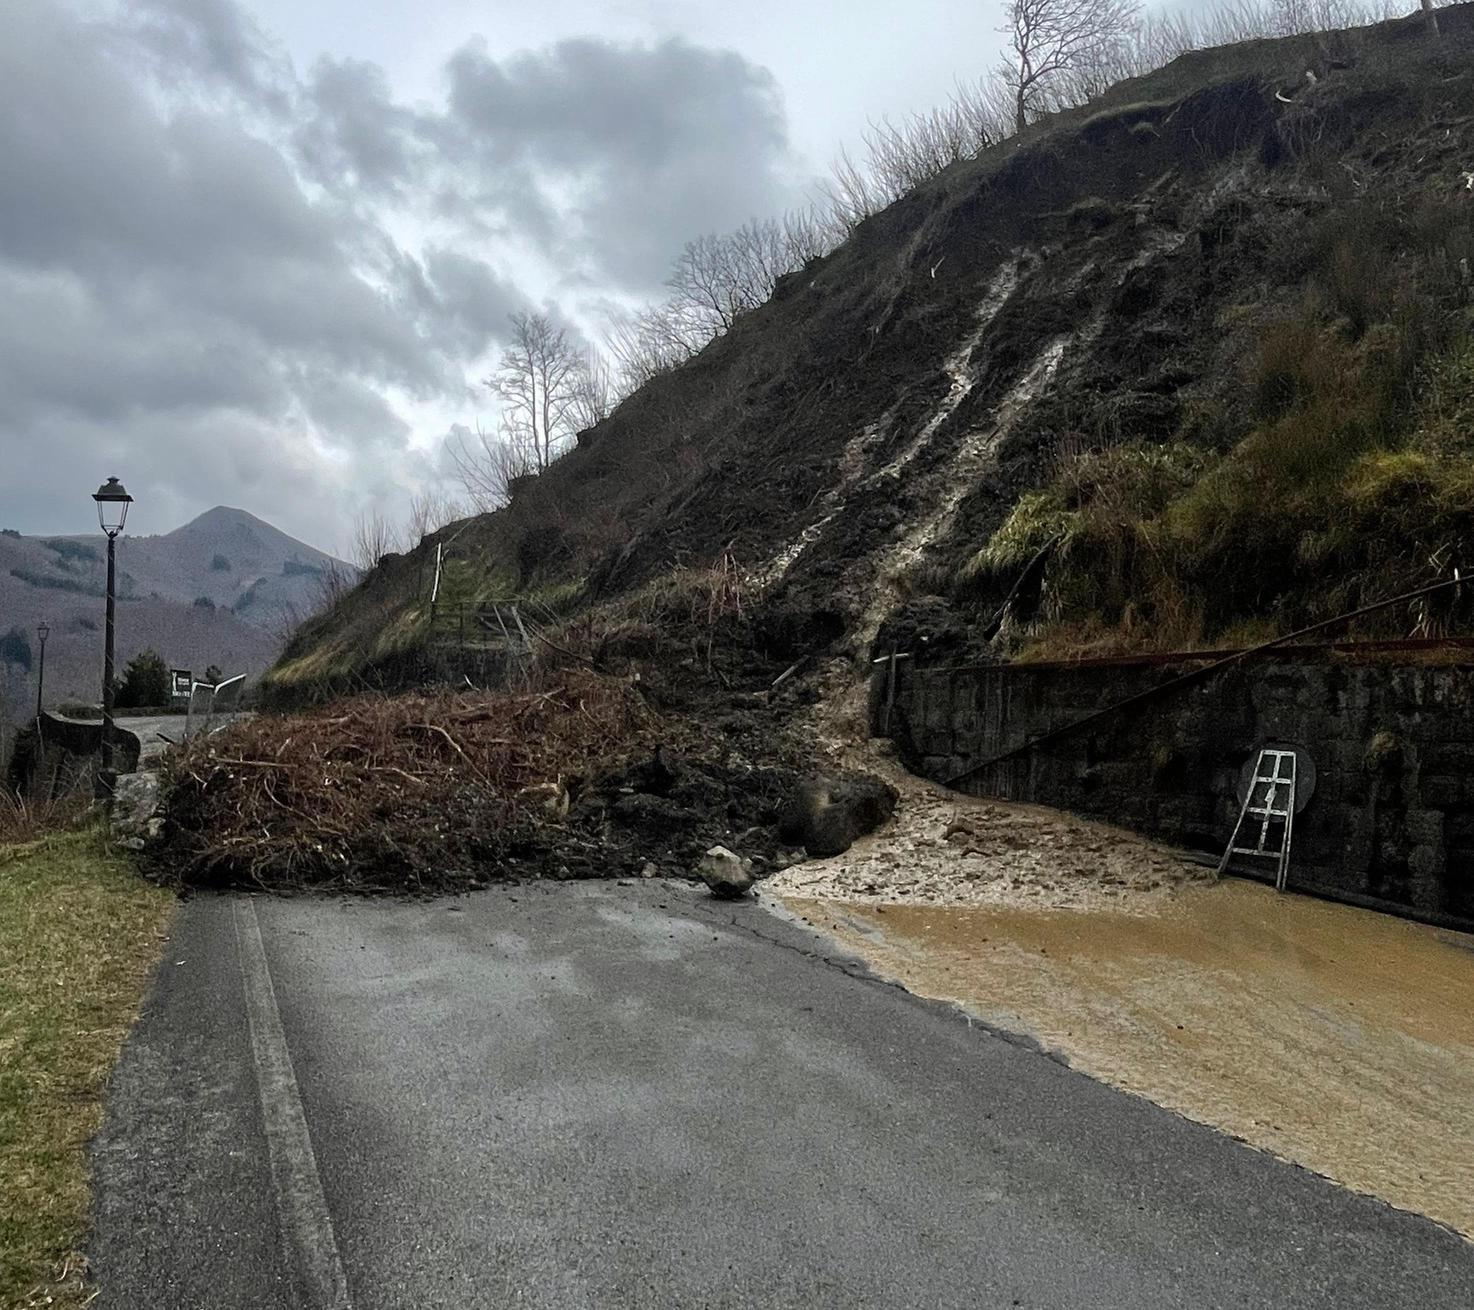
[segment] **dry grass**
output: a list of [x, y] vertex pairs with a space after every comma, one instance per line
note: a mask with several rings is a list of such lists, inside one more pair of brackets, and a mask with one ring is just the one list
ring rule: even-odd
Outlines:
[[87, 821], [93, 806], [85, 798], [74, 796], [48, 801], [30, 801], [13, 793], [6, 787], [0, 785], [0, 847], [32, 842], [50, 834], [74, 830]]
[[165, 935], [173, 899], [141, 880], [130, 866], [107, 852], [98, 833], [85, 830], [18, 845], [0, 845], [0, 1180], [0, 1308], [77, 1307], [88, 1303], [84, 1262], [78, 1254], [84, 1239], [89, 1198], [84, 1149], [100, 1122], [103, 1090]]

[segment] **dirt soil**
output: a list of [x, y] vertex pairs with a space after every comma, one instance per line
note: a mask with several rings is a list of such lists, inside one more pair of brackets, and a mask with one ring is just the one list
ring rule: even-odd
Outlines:
[[1211, 878], [1212, 872], [1185, 862], [1179, 855], [1127, 832], [1037, 807], [970, 799], [917, 780], [892, 763], [879, 758], [868, 770], [892, 784], [901, 795], [895, 818], [884, 830], [859, 842], [846, 855], [792, 866], [766, 883], [766, 892], [776, 896], [834, 900], [863, 905], [1024, 906], [1043, 908], [1113, 908], [1125, 913], [1145, 913], [1183, 888]]
[[1041, 908], [1017, 904], [922, 904], [906, 889], [843, 899], [805, 899], [792, 893], [812, 871], [804, 868], [766, 888], [784, 892], [781, 903], [917, 994], [956, 1002], [988, 1023], [1033, 1038], [1080, 1070], [1403, 1209], [1424, 1214], [1474, 1238], [1474, 938], [1232, 880], [1128, 897], [1107, 908]]
[[899, 799], [891, 822], [838, 857], [793, 865], [766, 882], [765, 889], [772, 896], [829, 899], [868, 905], [895, 904], [1053, 908], [1116, 908], [1126, 912], [1145, 912], [1183, 887], [1212, 878], [1211, 872], [1184, 860], [1181, 854], [1120, 829], [1039, 807], [966, 797], [909, 774], [895, 757], [893, 743], [868, 737], [868, 692], [847, 661], [834, 660], [815, 671], [811, 684], [814, 699], [794, 713], [793, 726], [834, 769], [880, 778], [894, 789]]

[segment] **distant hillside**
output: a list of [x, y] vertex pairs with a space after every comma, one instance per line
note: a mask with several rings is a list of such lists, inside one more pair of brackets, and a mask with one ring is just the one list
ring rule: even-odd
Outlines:
[[[117, 655], [119, 667], [141, 649], [156, 648], [170, 665], [202, 673], [212, 663], [228, 674], [257, 674], [272, 662], [286, 633], [322, 606], [333, 573], [350, 583], [357, 571], [244, 511], [219, 506], [167, 535], [118, 539]], [[53, 629], [47, 647], [47, 699], [97, 699], [102, 658], [103, 597], [106, 573], [106, 542], [101, 535], [30, 537], [0, 533], [0, 639], [16, 628], [30, 641], [34, 663], [36, 625], [44, 620]], [[34, 694], [33, 673], [22, 660], [0, 658], [0, 695], [24, 706]]]

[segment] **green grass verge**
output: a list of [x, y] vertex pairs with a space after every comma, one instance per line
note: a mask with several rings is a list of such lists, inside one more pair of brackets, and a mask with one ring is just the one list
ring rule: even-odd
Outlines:
[[72, 1307], [86, 1304], [85, 1269], [77, 1252], [85, 1237], [89, 1199], [85, 1147], [100, 1123], [103, 1091], [163, 943], [174, 899], [141, 879], [127, 862], [109, 853], [96, 831], [59, 835], [23, 845], [0, 846], [0, 1181], [0, 1307], [9, 1310], [35, 1306]]

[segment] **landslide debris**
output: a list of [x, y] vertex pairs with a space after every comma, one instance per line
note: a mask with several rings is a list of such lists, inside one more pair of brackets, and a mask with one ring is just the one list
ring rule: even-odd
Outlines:
[[[1303, 39], [1257, 42], [1189, 56], [938, 176], [866, 223], [686, 364], [648, 382], [498, 512], [446, 528], [403, 556], [386, 556], [361, 585], [297, 634], [265, 685], [269, 704], [287, 707], [370, 683], [390, 689], [500, 675], [487, 643], [437, 635], [431, 584], [445, 566], [466, 602], [514, 604], [548, 622], [536, 644], [630, 682], [654, 723], [526, 773], [528, 794], [443, 784], [470, 812], [449, 819], [453, 849], [438, 861], [377, 817], [348, 834], [304, 828], [285, 851], [261, 851], [285, 820], [258, 796], [239, 822], [228, 805], [177, 837], [194, 873], [291, 883], [310, 865], [329, 886], [341, 866], [316, 851], [368, 850], [392, 872], [385, 880], [485, 877], [488, 865], [562, 877], [656, 870], [686, 876], [715, 844], [772, 869], [830, 851], [816, 827], [787, 822], [798, 782], [867, 737], [863, 720], [827, 743], [810, 709], [856, 687], [876, 655], [975, 660], [1245, 644], [1468, 566], [1474, 239], [1474, 4], [1445, 9], [1444, 40], [1425, 41], [1417, 24], [1391, 23], [1339, 36], [1336, 68], [1306, 81], [1317, 52]], [[1002, 812], [972, 841], [932, 820], [897, 862], [856, 874], [868, 887], [904, 881], [939, 843], [947, 852], [938, 893], [969, 900], [1013, 877], [1012, 821]], [[1447, 630], [1467, 614], [1384, 612], [1355, 636]], [[814, 782], [808, 810], [851, 840], [828, 783]], [[1079, 832], [1028, 831], [1070, 863]], [[1074, 868], [1048, 875], [1065, 901], [1092, 881]], [[894, 834], [927, 810], [909, 795]], [[1122, 847], [1124, 887], [1143, 853]]]
[[355, 698], [311, 711], [257, 717], [186, 745], [165, 758], [161, 781], [162, 829], [146, 850], [157, 877], [179, 886], [412, 894], [462, 890], [504, 878], [602, 878], [632, 875], [699, 876], [701, 858], [717, 845], [731, 850], [743, 869], [758, 878], [806, 858], [805, 842], [828, 853], [872, 829], [895, 803], [890, 787], [852, 774], [824, 772], [764, 726], [765, 715], [755, 707], [714, 722], [651, 705], [640, 678], [577, 670], [548, 673], [548, 685], [533, 693], [441, 692]]

